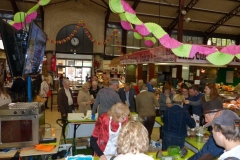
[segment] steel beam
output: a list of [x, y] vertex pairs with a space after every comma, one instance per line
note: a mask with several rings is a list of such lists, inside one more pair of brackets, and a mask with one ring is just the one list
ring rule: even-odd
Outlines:
[[10, 0], [14, 13], [14, 14], [20, 11], [19, 10], [19, 9], [15, 1], [16, 0]]
[[230, 19], [234, 16], [240, 12], [240, 5], [239, 5], [229, 13], [222, 18], [211, 27], [206, 31], [205, 30], [205, 34], [209, 36], [210, 35], [220, 26]]
[[132, 6], [132, 7], [134, 11], [137, 7], [140, 1], [141, 0], [135, 0], [133, 5]]
[[[167, 31], [170, 35], [171, 33], [175, 27], [178, 23], [179, 19], [179, 16], [177, 16], [174, 20], [167, 28]], [[191, 9], [191, 7], [192, 9], [194, 5], [196, 5], [199, 0], [191, 0], [189, 3], [184, 9], [186, 12], [187, 14]], [[181, 14], [182, 16], [181, 10], [178, 10], [180, 16]]]

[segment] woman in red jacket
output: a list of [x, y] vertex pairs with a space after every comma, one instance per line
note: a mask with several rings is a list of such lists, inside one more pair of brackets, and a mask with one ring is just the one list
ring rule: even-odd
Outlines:
[[121, 103], [116, 103], [118, 104], [113, 105], [111, 109], [106, 113], [101, 115], [98, 119], [95, 125], [92, 135], [90, 139], [90, 145], [94, 151], [96, 155], [100, 157], [99, 160], [107, 160], [108, 155], [109, 156], [113, 156], [117, 155], [117, 141], [119, 132], [123, 124], [125, 124], [128, 120], [128, 116], [130, 113], [129, 108], [125, 105]]

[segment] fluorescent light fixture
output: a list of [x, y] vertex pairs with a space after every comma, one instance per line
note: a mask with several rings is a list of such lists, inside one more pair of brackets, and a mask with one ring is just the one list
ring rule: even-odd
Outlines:
[[189, 69], [189, 66], [182, 66], [182, 69], [186, 70]]
[[142, 65], [146, 65], [148, 64], [144, 64]]

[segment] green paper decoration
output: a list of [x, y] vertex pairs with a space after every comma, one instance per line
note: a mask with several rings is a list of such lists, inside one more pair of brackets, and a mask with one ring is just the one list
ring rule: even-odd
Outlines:
[[240, 59], [240, 54], [236, 54], [235, 56], [239, 59]]
[[38, 11], [36, 10], [40, 7], [39, 6], [37, 3], [36, 5], [29, 9], [27, 13], [28, 14], [33, 13], [31, 12]]
[[49, 0], [41, 0], [37, 3], [42, 6], [43, 6], [49, 3], [51, 1]]
[[123, 13], [125, 11], [122, 5], [120, 0], [109, 0], [109, 6], [111, 10], [115, 13]]
[[153, 37], [144, 37], [144, 40], [150, 40], [155, 44], [156, 43], [156, 39]]
[[182, 44], [181, 46], [177, 48], [171, 49], [174, 54], [180, 57], [187, 57], [188, 59], [189, 55], [190, 51], [191, 51], [192, 45], [188, 44]]
[[148, 32], [152, 32], [153, 35], [158, 39], [162, 37], [166, 34], [168, 34], [162, 29], [163, 28], [158, 25], [154, 23], [152, 23], [148, 22], [150, 23], [145, 23], [146, 28], [150, 31]]
[[142, 35], [138, 34], [140, 33], [134, 32], [133, 34], [135, 39], [141, 40], [143, 38]]
[[143, 22], [137, 18], [138, 17], [134, 14], [130, 14], [132, 13], [125, 12], [125, 15], [128, 21], [133, 24], [138, 25], [143, 24]]
[[211, 63], [215, 65], [224, 65], [229, 63], [233, 60], [234, 56], [235, 55], [220, 53], [222, 52], [216, 51], [218, 52], [215, 52], [207, 56], [206, 59]]
[[121, 20], [123, 20], [127, 21], [127, 19], [124, 13], [120, 13], [119, 15]]
[[14, 16], [14, 22], [20, 23], [18, 22], [24, 22], [25, 19], [27, 14], [23, 12], [17, 12]]

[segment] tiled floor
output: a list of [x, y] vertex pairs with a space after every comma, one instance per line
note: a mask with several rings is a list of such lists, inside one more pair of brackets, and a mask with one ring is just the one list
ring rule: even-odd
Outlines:
[[[53, 100], [53, 104], [54, 104], [52, 109], [52, 113], [50, 108], [51, 106], [51, 98], [48, 99], [48, 105], [49, 109], [45, 110], [45, 122], [51, 124], [52, 126], [59, 127], [56, 123], [56, 120], [61, 118], [60, 113], [61, 112], [58, 112], [56, 104], [56, 96], [54, 96]], [[153, 140], [157, 141], [155, 140], [159, 139], [159, 128], [154, 128], [152, 134], [152, 140]]]

